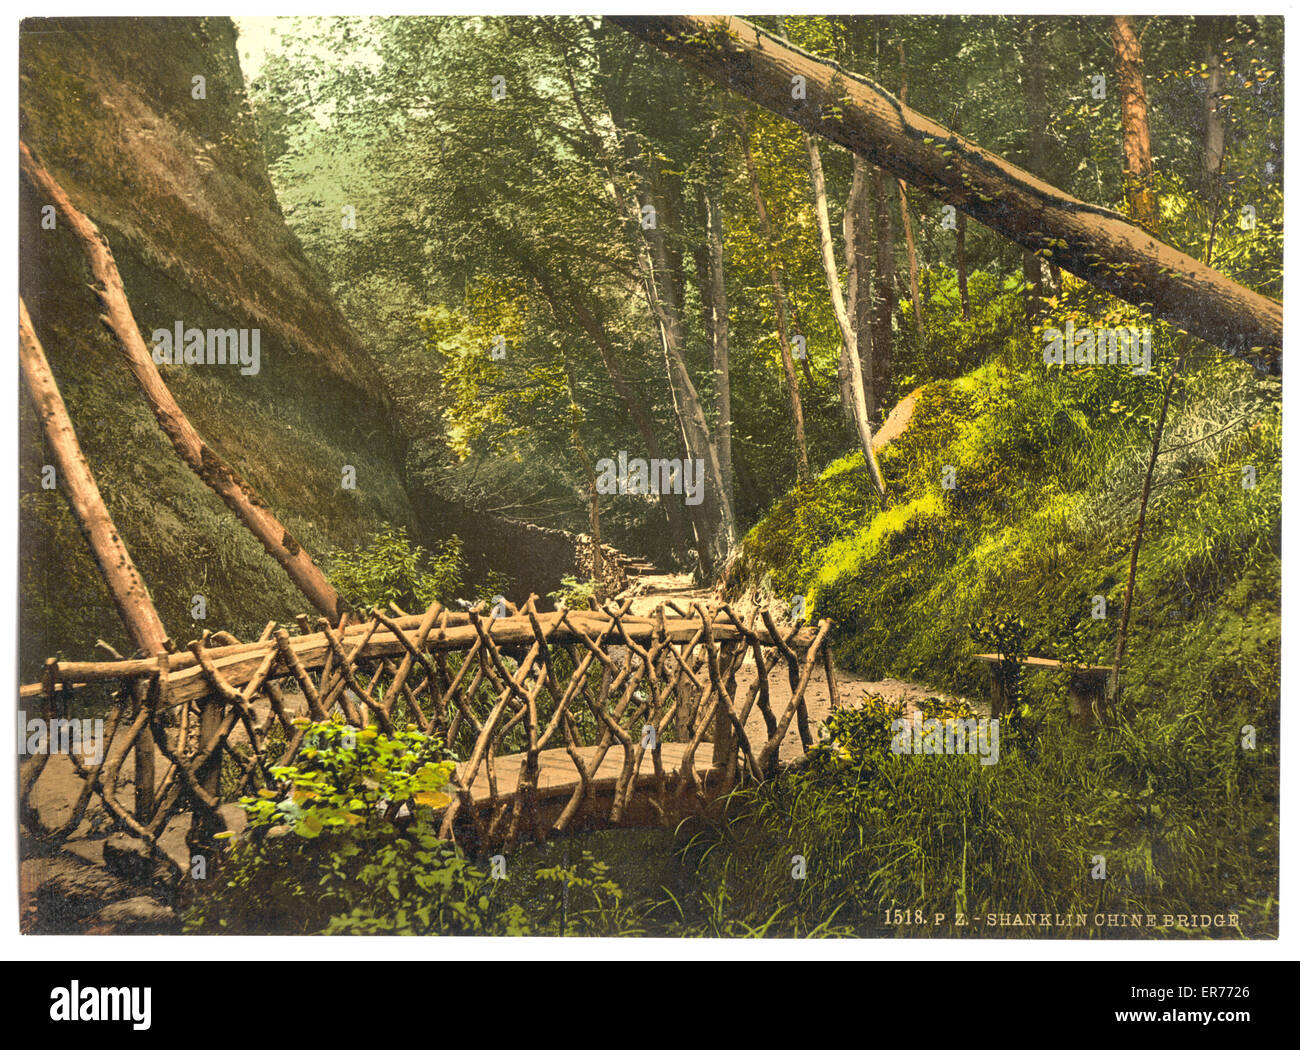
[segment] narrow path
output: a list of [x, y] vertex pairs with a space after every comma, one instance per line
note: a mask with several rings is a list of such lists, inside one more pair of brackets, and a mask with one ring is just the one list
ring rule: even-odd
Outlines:
[[[632, 601], [630, 612], [634, 615], [649, 615], [662, 603], [672, 601], [685, 610], [695, 601], [702, 606], [716, 606], [720, 599], [717, 590], [696, 584], [691, 574], [650, 572], [637, 575], [629, 574], [629, 586], [614, 599], [619, 604], [630, 597]], [[947, 695], [922, 684], [891, 678], [870, 680], [836, 665], [836, 679], [841, 707], [857, 707], [868, 696], [877, 696], [891, 703], [902, 703], [905, 718], [919, 710], [923, 698]], [[830, 696], [823, 667], [819, 660], [804, 695], [809, 721], [815, 740], [818, 734], [818, 727], [830, 714]], [[791, 693], [787, 677], [780, 666], [769, 677], [771, 706], [778, 719], [788, 703]], [[782, 762], [792, 761], [802, 754], [802, 746], [796, 726], [792, 725], [782, 742], [779, 755]], [[746, 730], [751, 740], [766, 740], [766, 730], [761, 713], [755, 704], [746, 723]], [[743, 697], [756, 674], [751, 655], [737, 672], [737, 693]], [[915, 398], [914, 394], [896, 411], [895, 432], [905, 428]]]

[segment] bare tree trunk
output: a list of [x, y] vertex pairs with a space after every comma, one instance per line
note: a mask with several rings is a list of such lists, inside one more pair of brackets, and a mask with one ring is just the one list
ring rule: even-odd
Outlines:
[[1220, 50], [1222, 35], [1231, 29], [1231, 18], [1212, 17], [1201, 20], [1201, 32], [1207, 76], [1204, 82], [1205, 93], [1204, 106], [1204, 130], [1202, 144], [1202, 168], [1211, 186], [1215, 186], [1222, 170], [1226, 148], [1226, 123], [1224, 118], [1222, 96], [1225, 84], [1225, 73]]
[[52, 176], [33, 158], [24, 143], [19, 145], [23, 174], [54, 203], [78, 239], [98, 285], [96, 289], [107, 310], [106, 320], [120, 341], [128, 363], [159, 424], [183, 461], [219, 496], [279, 564], [318, 611], [334, 623], [348, 607], [302, 547], [274, 515], [260, 495], [205, 442], [189, 422], [162, 379], [137, 326], [107, 240], [94, 225], [70, 200]]
[[842, 230], [845, 247], [847, 299], [847, 314], [856, 334], [856, 355], [863, 378], [864, 396], [869, 420], [875, 418], [879, 407], [879, 393], [875, 371], [874, 328], [871, 263], [872, 253], [868, 188], [868, 164], [859, 157], [854, 156], [850, 189], [845, 205]]
[[1205, 199], [1209, 211], [1207, 245], [1205, 260], [1209, 265], [1213, 260], [1213, 249], [1218, 228], [1224, 186], [1223, 171], [1227, 142], [1227, 122], [1224, 115], [1225, 104], [1222, 98], [1225, 86], [1225, 74], [1220, 49], [1223, 36], [1231, 33], [1234, 20], [1230, 17], [1210, 17], [1200, 22], [1207, 74], [1205, 81], [1204, 124], [1202, 143], [1202, 163]]
[[[909, 204], [906, 189], [906, 183], [901, 179], [896, 179], [900, 203], [900, 211], [907, 251], [909, 272], [909, 289], [913, 307], [914, 322], [923, 359], [928, 357], [923, 317], [923, 309], [919, 291], [918, 261]], [[907, 72], [904, 45], [900, 36], [897, 42], [900, 71], [900, 100], [906, 107], [908, 95]]]
[[54, 457], [55, 465], [72, 511], [87, 540], [113, 602], [133, 644], [146, 655], [153, 656], [166, 651], [167, 636], [148, 591], [107, 510], [94, 477], [84, 457], [64, 403], [24, 303], [20, 300], [20, 361], [23, 375]]
[[[959, 210], [956, 217], [956, 264], [959, 293], [963, 320], [969, 321], [971, 314], [968, 285], [966, 250], [967, 219], [965, 211]], [[954, 133], [960, 134], [960, 119], [958, 110], [954, 109], [952, 124]]]
[[674, 283], [669, 254], [659, 219], [660, 211], [646, 181], [638, 181], [638, 201], [644, 215], [651, 208], [657, 220], [641, 227], [649, 258], [642, 256], [647, 293], [660, 333], [668, 379], [687, 457], [702, 460], [713, 494], [693, 510], [703, 575], [710, 576], [720, 569], [736, 539], [734, 517], [724, 486], [716, 446], [698, 395], [686, 364], [686, 338], [680, 297]]
[[[1147, 504], [1151, 496], [1151, 487], [1160, 453], [1160, 443], [1165, 434], [1165, 423], [1178, 374], [1186, 354], [1187, 336], [1179, 337], [1182, 346], [1165, 387], [1165, 395], [1160, 404], [1160, 418], [1157, 422], [1138, 507], [1138, 524], [1134, 530], [1134, 542], [1128, 560], [1128, 576], [1125, 582], [1125, 605], [1119, 617], [1119, 632], [1115, 641], [1115, 658], [1106, 690], [1106, 697], [1113, 708], [1119, 697], [1119, 677], [1128, 641], [1128, 627], [1138, 572], [1138, 556], [1147, 522]], [[1218, 223], [1218, 188], [1225, 143], [1221, 128], [1213, 129], [1212, 122], [1217, 113], [1217, 93], [1206, 83], [1205, 115], [1206, 119], [1204, 147], [1202, 153], [1206, 181], [1214, 180], [1206, 189], [1210, 202], [1209, 231], [1205, 246], [1205, 260], [1214, 258], [1214, 236]], [[1207, 51], [1218, 52], [1217, 45], [1210, 41]]]
[[[1044, 58], [1045, 28], [1043, 21], [1037, 18], [1024, 19], [1021, 40], [1021, 60], [1025, 71], [1022, 82], [1027, 131], [1026, 166], [1028, 171], [1041, 178], [1045, 175], [1047, 113], [1046, 82]], [[1026, 281], [1026, 313], [1031, 323], [1042, 310], [1045, 297], [1042, 260], [1031, 250], [1025, 248], [1022, 255], [1022, 266]]]
[[788, 337], [786, 321], [786, 299], [775, 254], [772, 229], [762, 193], [747, 127], [742, 123], [742, 146], [757, 214], [769, 258], [769, 276], [772, 287], [778, 337], [789, 395], [797, 461], [797, 476], [800, 482], [807, 480], [810, 472], [807, 451], [802, 404], [799, 391], [799, 382]]
[[893, 366], [893, 317], [896, 300], [895, 284], [896, 280], [893, 227], [885, 193], [885, 174], [879, 167], [870, 168], [870, 182], [875, 248], [875, 268], [872, 282], [873, 306], [872, 372], [878, 401], [886, 395], [892, 378]]
[[589, 518], [593, 547], [592, 578], [598, 582], [602, 580], [603, 571], [601, 541], [599, 496], [594, 467], [581, 433], [581, 422], [584, 414], [578, 403], [572, 364], [567, 353], [561, 350], [570, 404], [571, 442], [580, 459], [588, 489]]
[[[680, 494], [659, 494], [679, 554], [685, 554], [684, 519], [690, 522], [702, 571], [709, 575], [720, 551], [723, 558], [735, 541], [735, 527], [730, 496], [723, 485], [720, 466], [714, 482], [721, 493], [721, 500], [715, 516], [721, 523], [711, 522], [705, 509], [687, 507]], [[591, 117], [566, 53], [565, 72], [572, 98], [595, 156], [599, 158], [607, 176], [607, 188], [616, 213], [624, 222], [632, 218], [632, 211], [621, 187], [617, 153], [621, 149], [623, 159], [637, 183], [635, 152], [614, 115], [608, 98], [601, 100], [618, 148], [612, 153]], [[641, 236], [632, 248], [650, 310], [664, 346], [666, 363], [670, 356], [648, 239]], [[630, 411], [635, 401], [618, 368], [608, 339], [588, 310], [579, 314], [580, 321], [599, 347], [605, 364]], [[684, 456], [690, 455], [686, 421], [682, 418], [682, 401], [686, 402], [689, 411], [690, 396], [680, 395], [674, 367], [668, 363], [668, 381], [678, 422], [678, 434]], [[633, 417], [646, 442], [648, 455], [656, 458], [658, 447], [647, 413], [633, 411]], [[638, 208], [647, 200], [644, 188], [638, 190]], [[706, 470], [716, 462], [715, 450], [706, 462]], [[710, 435], [709, 448], [714, 448]]]
[[706, 189], [704, 199], [708, 237], [708, 254], [710, 331], [717, 415], [717, 445], [720, 470], [728, 500], [734, 508], [731, 431], [732, 423], [729, 358], [729, 332], [728, 301], [726, 292], [723, 241], [722, 211], [714, 193]]
[[[169, 640], [146, 586], [110, 516], [82, 450], [58, 388], [24, 302], [20, 298], [20, 366], [54, 459], [57, 471], [71, 510], [87, 541], [110, 596], [133, 644], [148, 657], [166, 653]], [[147, 819], [154, 803], [155, 753], [152, 739], [142, 733], [135, 745], [135, 809], [138, 819]]]
[[1130, 214], [1154, 233], [1159, 231], [1159, 210], [1154, 183], [1154, 169], [1145, 91], [1143, 81], [1143, 61], [1141, 45], [1132, 18], [1122, 15], [1111, 17], [1111, 35], [1116, 57], [1116, 67], [1123, 138], [1125, 192]]
[[[811, 135], [806, 137], [819, 234], [819, 243], [824, 272], [833, 310], [841, 335], [840, 387], [847, 415], [855, 428], [871, 478], [878, 491], [883, 495], [886, 487], [872, 445], [869, 405], [866, 398], [858, 342], [858, 331], [844, 302], [835, 261], [830, 226], [824, 175], [818, 143]], [[854, 240], [850, 215], [853, 207], [851, 199], [845, 218], [845, 237], [846, 249], [851, 259], [854, 253]], [[855, 169], [855, 182], [860, 181]], [[865, 330], [869, 335], [869, 325]]]
[[[662, 450], [647, 407], [631, 386], [623, 372], [618, 356], [603, 325], [578, 294], [569, 294], [563, 297], [551, 276], [533, 260], [523, 260], [523, 265], [536, 281], [558, 322], [564, 323], [569, 310], [595, 345], [615, 392], [626, 408], [643, 442], [647, 456], [653, 459], [663, 459]], [[684, 506], [681, 493], [660, 493], [660, 504], [665, 516], [674, 552], [678, 558], [685, 560], [688, 549]]]
[[1118, 629], [1115, 655], [1107, 684], [1107, 702], [1113, 710], [1118, 698], [1120, 672], [1125, 653], [1140, 549], [1143, 542], [1148, 504], [1173, 389], [1183, 360], [1181, 352], [1174, 365], [1165, 388], [1160, 414], [1154, 434], [1139, 504], [1139, 511], [1131, 551], [1120, 624]]
[[[739, 94], [847, 148], [1057, 264], [1098, 287], [1227, 350], [1280, 372], [1282, 321], [1281, 303], [1246, 289], [1189, 256], [1155, 240], [1150, 232], [1115, 212], [1077, 200], [905, 106], [866, 79], [798, 51], [740, 19], [722, 16], [614, 16], [607, 18]], [[804, 76], [807, 98], [791, 103], [791, 76]]]

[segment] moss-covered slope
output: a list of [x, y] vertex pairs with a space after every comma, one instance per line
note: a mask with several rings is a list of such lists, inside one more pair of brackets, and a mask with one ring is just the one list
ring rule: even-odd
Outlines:
[[[837, 658], [870, 676], [900, 675], [976, 696], [987, 692], [988, 674], [975, 660], [971, 623], [1009, 617], [1025, 621], [1029, 654], [1108, 664], [1113, 660], [1134, 527], [1161, 392], [1160, 380], [1099, 368], [1017, 375], [989, 364], [957, 380], [923, 386], [911, 425], [881, 456], [890, 499], [883, 509], [862, 468], [860, 453], [844, 458], [776, 504], [744, 540], [740, 585], [762, 584], [783, 597], [803, 594], [813, 615], [834, 618]], [[1126, 697], [1136, 705], [1241, 705], [1259, 720], [1276, 718], [1280, 645], [1280, 393], [1276, 381], [1258, 378], [1240, 363], [1223, 362], [1193, 372], [1175, 395], [1156, 473], [1139, 567], [1124, 677]], [[1045, 675], [1028, 684], [1040, 696], [1053, 688]]]

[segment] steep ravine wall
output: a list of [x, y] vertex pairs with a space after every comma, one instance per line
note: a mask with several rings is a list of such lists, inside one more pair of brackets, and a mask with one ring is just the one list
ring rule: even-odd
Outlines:
[[[404, 444], [380, 375], [282, 219], [256, 135], [239, 68], [234, 27], [226, 18], [70, 19], [27, 19], [20, 35], [20, 118], [22, 139], [109, 239], [146, 341], [154, 329], [185, 327], [259, 329], [261, 358], [255, 375], [230, 365], [163, 365], [163, 376], [199, 432], [248, 480], [314, 556], [362, 542], [381, 520], [416, 524], [402, 480]], [[254, 632], [269, 620], [307, 610], [286, 576], [200, 480], [181, 464], [147, 408], [115, 341], [98, 321], [99, 305], [78, 246], [66, 229], [42, 229], [42, 202], [24, 180], [20, 192], [20, 288], [107, 503], [172, 635], [182, 642], [207, 626]], [[116, 615], [60, 492], [42, 489], [43, 440], [25, 391], [19, 393], [23, 677], [30, 678], [44, 656], [86, 657], [97, 638], [126, 646]], [[205, 596], [208, 620], [197, 623], [190, 614], [194, 595]], [[355, 468], [356, 489], [342, 485], [347, 466]]]
[[[258, 329], [261, 352], [254, 375], [232, 365], [160, 365], [162, 375], [199, 433], [258, 491], [297, 539], [322, 563], [332, 548], [354, 549], [384, 521], [408, 526], [414, 539], [430, 548], [453, 533], [461, 535], [472, 581], [499, 573], [514, 600], [555, 589], [566, 575], [584, 576], [591, 544], [570, 533], [514, 522], [404, 486], [406, 441], [381, 374], [283, 219], [244, 89], [233, 24], [226, 18], [60, 18], [23, 21], [20, 38], [20, 130], [23, 141], [109, 239], [146, 342], [157, 328]], [[265, 623], [309, 610], [286, 576], [212, 492], [182, 464], [152, 418], [115, 340], [98, 320], [100, 307], [78, 244], [62, 226], [43, 228], [43, 199], [20, 181], [20, 288], [103, 496], [173, 638], [182, 643], [206, 627], [256, 635]], [[99, 638], [125, 652], [126, 637], [61, 491], [42, 488], [42, 468], [49, 460], [28, 396], [20, 389], [21, 674], [34, 681], [43, 658], [89, 659]], [[206, 620], [193, 617], [195, 596], [205, 598]], [[343, 486], [351, 466], [356, 488]]]

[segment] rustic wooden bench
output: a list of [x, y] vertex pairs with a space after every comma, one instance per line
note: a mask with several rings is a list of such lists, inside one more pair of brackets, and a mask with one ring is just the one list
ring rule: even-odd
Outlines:
[[[1020, 662], [1028, 670], [1058, 670], [1067, 668], [1071, 671], [1068, 692], [1071, 723], [1086, 725], [1103, 717], [1106, 706], [1106, 689], [1111, 667], [1102, 665], [1070, 665], [1057, 660], [1039, 657], [1025, 657]], [[1002, 677], [998, 671], [1007, 658], [1003, 653], [975, 654], [974, 659], [988, 663], [992, 672], [992, 715], [996, 717], [1002, 714], [1007, 704]]]

